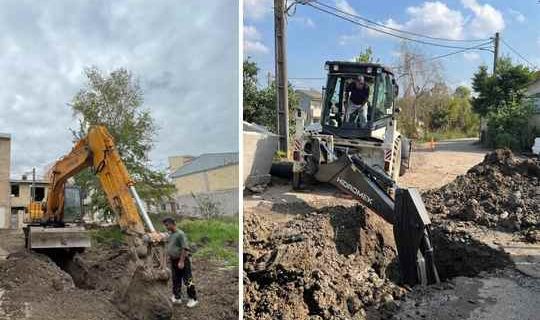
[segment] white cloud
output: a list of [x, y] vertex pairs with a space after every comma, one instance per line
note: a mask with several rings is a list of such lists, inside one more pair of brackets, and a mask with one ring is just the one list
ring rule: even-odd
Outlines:
[[463, 55], [466, 60], [471, 61], [476, 61], [480, 60], [481, 57], [480, 56], [477, 52], [464, 52]]
[[244, 6], [243, 7], [244, 14], [244, 18], [255, 20], [259, 20], [265, 18], [268, 14], [272, 12], [273, 8], [273, 0], [243, 0]]
[[268, 47], [264, 45], [261, 41], [261, 33], [257, 30], [255, 26], [245, 25], [243, 29], [244, 41], [243, 46], [245, 54], [254, 53], [266, 53], [269, 51]]
[[524, 23], [526, 21], [526, 17], [520, 12], [516, 10], [510, 9], [509, 8], [509, 13], [511, 14], [515, 21], [516, 21], [520, 23]]
[[[379, 22], [377, 23], [382, 24], [387, 27], [397, 29], [404, 29], [404, 26], [400, 24], [396, 21], [391, 18], [390, 18], [383, 22]], [[378, 32], [371, 29], [361, 29], [368, 35], [372, 37], [385, 36], [389, 36], [382, 33]], [[390, 30], [385, 30], [388, 31], [392, 31]]]
[[420, 6], [414, 7], [408, 7], [406, 11], [410, 18], [404, 25], [406, 30], [420, 32], [437, 37], [443, 37], [453, 39], [457, 39], [462, 37], [464, 20], [461, 12], [449, 8], [446, 4], [436, 1], [438, 2], [425, 2]]
[[336, 0], [336, 7], [340, 10], [345, 12], [349, 14], [356, 15], [358, 14], [356, 10], [349, 4], [347, 0]]
[[461, 0], [464, 7], [473, 11], [474, 15], [468, 25], [468, 27], [473, 37], [485, 37], [493, 35], [495, 32], [504, 30], [505, 25], [502, 13], [490, 5], [488, 4], [480, 4], [475, 0]]
[[78, 127], [68, 104], [85, 82], [83, 67], [95, 65], [105, 72], [124, 66], [139, 78], [145, 100], [144, 104], [150, 111], [159, 129], [150, 158], [153, 164], [162, 167], [166, 165], [167, 156], [178, 154], [193, 154], [237, 150], [238, 146], [238, 80], [238, 10], [225, 1], [187, 1], [133, 2], [129, 1], [99, 2], [57, 1], [31, 3], [13, 0], [2, 2], [3, 9], [0, 14], [0, 78], [4, 79], [0, 93], [0, 132], [12, 133], [12, 174], [17, 175], [34, 167], [40, 168], [68, 152], [72, 146], [72, 135], [68, 129]]

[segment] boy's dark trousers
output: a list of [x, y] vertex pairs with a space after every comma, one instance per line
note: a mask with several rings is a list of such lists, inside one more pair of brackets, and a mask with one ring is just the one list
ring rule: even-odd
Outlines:
[[191, 265], [191, 259], [187, 256], [184, 261], [184, 268], [179, 270], [178, 265], [179, 259], [170, 258], [171, 264], [172, 281], [173, 287], [172, 286], [173, 294], [176, 299], [180, 299], [181, 295], [182, 281], [187, 289], [187, 293], [188, 297], [194, 300], [197, 300], [196, 292], [195, 287], [193, 283]]

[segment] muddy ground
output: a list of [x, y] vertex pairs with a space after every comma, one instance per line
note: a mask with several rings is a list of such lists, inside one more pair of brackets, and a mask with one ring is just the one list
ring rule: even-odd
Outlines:
[[[57, 256], [53, 256], [54, 261], [48, 255], [25, 252], [23, 248], [23, 237], [21, 233], [12, 231], [3, 231], [0, 235], [0, 245], [8, 254], [6, 259], [0, 261], [0, 319], [135, 319], [141, 316], [149, 303], [156, 307], [153, 319], [171, 319], [171, 314], [163, 313], [167, 305], [172, 307], [172, 319], [238, 319], [238, 268], [223, 267], [220, 263], [200, 258], [193, 258], [193, 271], [200, 302], [196, 308], [190, 310], [183, 305], [171, 306], [168, 301], [161, 301], [170, 298], [170, 284], [150, 281], [145, 278], [139, 281], [131, 279], [132, 287], [124, 286], [123, 294], [134, 293], [135, 298], [124, 299], [117, 290], [126, 279], [126, 266], [130, 266], [130, 253], [125, 247], [98, 245], [69, 259], [62, 259], [61, 264]], [[133, 278], [139, 277], [138, 272], [131, 273]], [[137, 296], [144, 297], [145, 301], [137, 300]]]
[[[536, 245], [524, 242], [522, 235], [507, 230], [460, 219], [448, 219], [443, 214], [434, 218], [433, 240], [436, 251], [437, 265], [444, 283], [426, 288], [398, 286], [395, 253], [391, 227], [374, 214], [356, 206], [356, 202], [336, 191], [333, 187], [318, 185], [303, 192], [293, 192], [286, 181], [274, 179], [272, 185], [262, 193], [245, 195], [244, 200], [244, 284], [245, 316], [249, 319], [526, 319], [534, 319], [540, 311], [539, 281], [540, 273], [539, 249]], [[413, 158], [413, 171], [399, 184], [419, 188], [423, 191], [441, 187], [483, 160], [486, 151], [479, 148], [472, 141], [461, 140], [442, 144], [437, 151], [418, 151]], [[501, 311], [507, 305], [511, 311]]]

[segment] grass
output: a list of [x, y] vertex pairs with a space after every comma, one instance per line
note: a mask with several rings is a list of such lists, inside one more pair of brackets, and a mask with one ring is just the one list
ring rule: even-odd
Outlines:
[[124, 235], [118, 226], [110, 226], [112, 227], [99, 228], [91, 229], [89, 230], [91, 238], [92, 244], [98, 244], [111, 245], [120, 244], [124, 243]]
[[[227, 265], [234, 266], [238, 265], [239, 220], [237, 216], [229, 216], [225, 217], [219, 217], [208, 219], [185, 219], [177, 218], [177, 224], [178, 228], [184, 231], [188, 238], [189, 244], [195, 244], [197, 249], [193, 256], [202, 257], [222, 262]], [[150, 215], [156, 228], [161, 231], [165, 231], [161, 221], [165, 214]]]
[[[185, 232], [191, 245], [195, 245], [196, 249], [193, 256], [202, 257], [218, 261], [230, 266], [238, 266], [238, 260], [239, 222], [238, 216], [228, 216], [208, 219], [177, 218], [177, 227]], [[93, 244], [116, 245], [124, 243], [124, 235], [118, 226], [113, 226], [102, 228], [93, 228], [89, 230]], [[167, 215], [163, 214], [156, 215], [152, 213], [151, 218], [157, 230], [162, 232], [166, 231], [161, 221]]]

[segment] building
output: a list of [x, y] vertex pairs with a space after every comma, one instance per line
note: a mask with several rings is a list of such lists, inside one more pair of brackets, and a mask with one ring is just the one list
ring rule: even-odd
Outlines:
[[10, 200], [10, 167], [11, 145], [11, 136], [8, 134], [0, 133], [0, 229], [7, 228], [11, 228]]
[[28, 206], [32, 200], [32, 194], [34, 194], [34, 201], [42, 202], [46, 200], [47, 194], [47, 188], [50, 182], [43, 180], [39, 180], [33, 181], [24, 175], [19, 179], [11, 179], [10, 183], [11, 191], [11, 204], [12, 224], [12, 228], [21, 228], [25, 219], [25, 213]]
[[[212, 208], [212, 214], [224, 214], [228, 215], [237, 214], [239, 210], [238, 206], [239, 196], [238, 180], [239, 168], [238, 153], [215, 153], [203, 154], [183, 162], [179, 160], [180, 157], [169, 157], [169, 165], [171, 169], [174, 169], [170, 177], [176, 188], [176, 211], [181, 214], [195, 216], [204, 215], [206, 209]], [[183, 165], [177, 166], [179, 163], [183, 163]]]
[[299, 100], [299, 107], [305, 112], [306, 116], [306, 120], [305, 124], [318, 123], [320, 122], [321, 116], [322, 96], [321, 92], [314, 90], [296, 90], [295, 92]]

